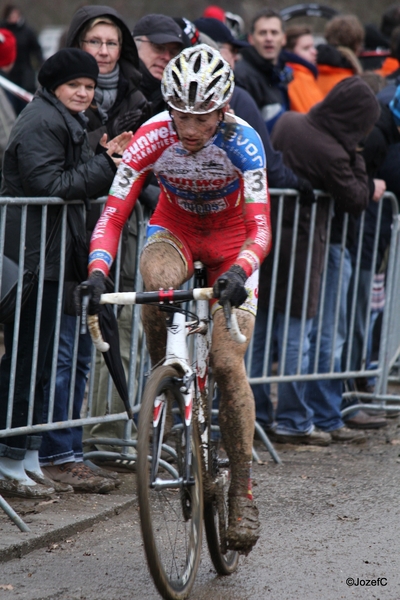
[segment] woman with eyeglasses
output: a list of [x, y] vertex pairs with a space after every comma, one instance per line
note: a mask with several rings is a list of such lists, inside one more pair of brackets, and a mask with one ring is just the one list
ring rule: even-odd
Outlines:
[[122, 16], [112, 8], [105, 6], [82, 6], [73, 17], [66, 38], [66, 47], [78, 47], [92, 55], [96, 59], [99, 69], [99, 77], [95, 91], [94, 102], [86, 112], [89, 121], [88, 128], [90, 144], [94, 150], [105, 133], [109, 140], [125, 131], [135, 131], [150, 115], [150, 107], [139, 88], [140, 76], [138, 53], [130, 31]]

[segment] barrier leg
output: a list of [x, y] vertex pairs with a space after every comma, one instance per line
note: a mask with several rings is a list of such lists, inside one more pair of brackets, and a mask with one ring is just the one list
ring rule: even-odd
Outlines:
[[22, 532], [30, 532], [30, 528], [26, 524], [4, 499], [0, 494], [0, 507], [18, 527]]

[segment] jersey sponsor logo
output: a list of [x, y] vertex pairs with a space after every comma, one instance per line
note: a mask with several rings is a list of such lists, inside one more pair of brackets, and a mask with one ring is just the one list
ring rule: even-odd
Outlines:
[[110, 253], [104, 250], [98, 249], [90, 253], [89, 258], [89, 265], [93, 263], [95, 261], [100, 260], [104, 262], [109, 267], [111, 267], [113, 261], [112, 257]]
[[255, 130], [246, 124], [231, 130], [228, 143], [227, 145], [223, 130], [217, 137], [216, 144], [223, 146], [226, 150], [227, 154], [234, 164], [244, 172], [248, 169], [253, 169], [255, 165], [261, 168], [265, 168], [265, 155], [261, 139]]
[[114, 178], [109, 194], [120, 200], [124, 201], [126, 198], [131, 188], [134, 183], [138, 178], [140, 174], [129, 166], [124, 163], [121, 163]]
[[225, 198], [221, 198], [213, 200], [204, 200], [200, 202], [192, 201], [177, 197], [177, 201], [178, 205], [183, 209], [191, 213], [199, 215], [207, 215], [212, 213], [221, 212], [227, 208], [228, 204]]
[[104, 235], [106, 226], [111, 216], [116, 212], [117, 212], [117, 208], [110, 206], [106, 206], [97, 223], [92, 235], [92, 240], [98, 239]]
[[267, 223], [267, 219], [265, 215], [254, 215], [254, 218], [257, 224], [257, 234], [253, 243], [257, 244], [263, 248], [267, 248], [269, 246], [271, 235]]
[[132, 143], [127, 150], [132, 158], [144, 157], [152, 153], [161, 148], [167, 147], [172, 143], [176, 141], [176, 135], [171, 122], [165, 122], [164, 126], [157, 123], [140, 128], [141, 134], [137, 137], [135, 137]]

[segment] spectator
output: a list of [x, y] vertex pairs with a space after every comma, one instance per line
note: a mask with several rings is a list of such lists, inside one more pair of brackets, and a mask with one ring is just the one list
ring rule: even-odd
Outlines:
[[289, 109], [288, 86], [293, 77], [292, 70], [285, 63], [285, 54], [281, 51], [286, 42], [286, 37], [283, 27], [283, 22], [279, 12], [269, 9], [264, 9], [253, 18], [249, 38], [251, 47], [242, 49], [242, 59], [238, 61], [235, 70], [235, 77], [237, 84], [246, 89], [254, 99], [270, 132], [281, 115]]
[[[371, 278], [377, 275], [377, 279], [384, 280], [384, 267], [386, 251], [390, 242], [392, 225], [392, 209], [390, 201], [382, 200], [383, 204], [382, 209], [376, 263], [372, 264], [374, 242], [378, 213], [378, 203], [370, 202], [365, 215], [364, 234], [362, 242], [361, 264], [358, 278], [357, 299], [354, 328], [354, 333], [349, 343], [351, 349], [350, 370], [357, 371], [363, 368], [368, 368], [368, 355], [366, 365], [363, 361], [363, 349], [367, 314], [370, 309], [370, 302]], [[400, 179], [398, 173], [397, 163], [400, 144], [400, 86], [389, 105], [381, 102], [381, 114], [373, 129], [366, 139], [363, 145], [363, 154], [369, 176], [388, 178], [387, 190], [398, 194], [400, 190]], [[371, 392], [372, 390], [367, 378], [357, 378], [355, 381], [356, 389], [361, 392]], [[354, 263], [356, 259], [358, 242], [351, 248]], [[375, 313], [370, 320], [379, 316]], [[371, 322], [371, 331], [374, 326]]]
[[400, 56], [400, 25], [392, 30], [390, 41], [390, 55], [385, 58], [380, 68], [375, 71], [384, 77], [386, 77], [390, 82], [396, 80], [400, 73], [400, 64], [399, 60]]
[[[95, 58], [99, 68], [99, 75], [95, 91], [95, 101], [86, 111], [89, 141], [94, 151], [103, 136], [112, 137], [127, 130], [131, 133], [150, 115], [149, 105], [137, 86], [140, 80], [138, 53], [129, 29], [119, 12], [105, 6], [83, 6], [75, 13], [66, 36], [66, 44], [70, 47], [79, 47]], [[76, 427], [44, 432], [40, 455], [41, 464], [46, 467], [47, 473], [66, 480], [76, 489], [93, 492], [102, 491], [102, 482], [99, 477], [88, 477], [82, 480], [79, 476], [80, 470], [73, 469], [66, 473], [60, 473], [57, 465], [79, 463], [83, 460], [82, 437], [82, 428]], [[63, 420], [67, 418], [73, 364], [76, 323], [73, 289], [86, 275], [86, 264], [81, 276], [65, 285], [70, 302], [66, 302], [61, 324], [55, 398], [56, 420]], [[74, 418], [79, 418], [92, 356], [92, 345], [89, 333], [79, 335], [74, 400]], [[93, 416], [104, 415], [107, 407], [100, 389], [93, 402]], [[99, 214], [95, 206], [87, 220], [87, 246]], [[113, 438], [117, 430], [122, 438], [123, 423], [119, 422], [114, 425], [103, 424], [103, 429], [113, 429]], [[132, 317], [132, 307], [123, 307], [122, 322]], [[110, 478], [111, 474], [99, 471], [101, 475]], [[131, 228], [135, 228], [137, 222], [132, 218]], [[100, 432], [100, 437], [106, 437], [104, 433]]]
[[211, 18], [216, 19], [220, 21], [225, 24], [226, 17], [225, 16], [225, 11], [220, 7], [216, 5], [210, 5], [204, 9], [202, 17], [207, 18]]
[[[336, 210], [341, 209], [357, 215], [368, 205], [369, 187], [363, 159], [356, 151], [360, 139], [371, 129], [379, 114], [379, 105], [370, 88], [359, 78], [354, 77], [338, 84], [323, 101], [314, 106], [307, 115], [290, 112], [280, 119], [273, 133], [273, 143], [283, 154], [285, 161], [301, 175], [308, 178], [316, 189], [324, 189], [334, 198]], [[283, 337], [289, 268], [292, 249], [294, 206], [286, 202], [282, 223], [282, 235], [274, 310], [279, 362], [285, 361], [284, 375], [296, 374], [299, 359], [302, 374], [308, 373], [310, 339], [319, 304], [320, 286], [326, 239], [326, 227], [329, 203], [323, 199], [317, 205], [310, 283], [303, 346], [299, 349], [303, 303], [306, 257], [310, 227], [310, 208], [300, 208], [294, 271], [293, 290], [291, 301], [286, 355], [282, 357]], [[272, 422], [272, 408], [268, 395], [268, 387], [264, 387], [264, 404], [256, 406], [257, 416], [274, 440], [280, 442], [326, 445], [333, 441], [349, 441], [363, 438], [362, 432], [349, 432], [341, 420], [340, 407], [326, 402], [319, 404], [307, 395], [305, 382], [289, 382], [279, 384], [275, 426]], [[272, 262], [269, 258], [262, 265], [260, 276], [259, 302], [254, 339], [252, 376], [257, 376], [262, 372], [263, 348], [268, 311]], [[277, 207], [272, 203], [273, 223], [277, 217]], [[323, 432], [314, 426], [319, 423]], [[329, 281], [327, 290], [333, 289]]]
[[323, 99], [323, 95], [317, 83], [317, 77], [318, 73], [316, 65], [317, 51], [314, 45], [314, 40], [311, 29], [306, 26], [294, 25], [286, 29], [286, 43], [285, 47], [286, 55], [286, 65], [292, 69], [293, 73], [293, 79], [288, 86], [288, 90], [290, 105], [290, 109], [298, 112], [307, 113], [312, 106]]
[[111, 139], [125, 131], [134, 131], [151, 116], [150, 108], [139, 88], [141, 79], [139, 68], [139, 59], [137, 50], [129, 29], [122, 16], [112, 8], [105, 6], [82, 6], [73, 16], [66, 38], [66, 47], [78, 47], [94, 56], [99, 66], [99, 77], [95, 92], [95, 103], [85, 113], [89, 120], [88, 125], [89, 139], [94, 150], [105, 133]]
[[360, 62], [357, 56], [362, 49], [365, 33], [362, 25], [358, 18], [354, 15], [339, 15], [330, 20], [325, 26], [324, 35], [327, 43], [318, 46], [317, 64], [318, 66], [318, 84], [324, 96], [341, 80], [348, 77], [361, 74], [363, 70]]
[[[254, 101], [248, 92], [236, 84], [230, 102], [230, 107], [236, 115], [244, 120], [256, 130], [262, 140], [266, 154], [268, 169], [268, 178], [269, 186], [273, 188], [293, 188], [298, 189], [305, 195], [312, 193], [312, 187], [309, 182], [297, 177], [283, 162], [281, 153], [277, 152], [272, 146], [267, 128], [260, 114]], [[233, 70], [238, 59], [240, 50], [250, 46], [247, 42], [235, 39], [227, 27], [221, 22], [212, 18], [199, 18], [194, 23], [201, 33], [207, 35], [216, 42], [220, 53]]]
[[[24, 109], [13, 127], [5, 154], [1, 195], [17, 197], [46, 197], [57, 196], [67, 200], [97, 197], [106, 193], [113, 179], [119, 160], [111, 157], [115, 152], [121, 153], [131, 136], [112, 140], [102, 154], [95, 156], [91, 153], [85, 132], [85, 121], [81, 112], [91, 104], [98, 75], [98, 65], [93, 57], [79, 49], [64, 49], [49, 58], [43, 65], [39, 73], [39, 81], [42, 86], [31, 103]], [[34, 398], [33, 424], [42, 423], [43, 401], [54, 333], [60, 270], [60, 207], [48, 207], [46, 261], [44, 277], [43, 304], [41, 315]], [[0, 493], [25, 497], [44, 497], [53, 491], [39, 466], [38, 451], [41, 444], [41, 435], [20, 435], [7, 437], [0, 445]], [[13, 404], [12, 427], [26, 426], [27, 422], [31, 380], [33, 348], [38, 288], [37, 283], [21, 311]], [[13, 346], [14, 323], [4, 325], [5, 352], [0, 364], [0, 429], [5, 429], [10, 381]], [[25, 266], [34, 271], [39, 261], [42, 210], [39, 206], [30, 206], [28, 210], [27, 235], [25, 247]], [[6, 234], [4, 253], [15, 261], [19, 261], [21, 214], [20, 206], [10, 206], [7, 212]], [[70, 217], [80, 233], [85, 231], [80, 206], [69, 206]], [[68, 227], [66, 266], [72, 264], [77, 250], [71, 246], [71, 231]], [[81, 467], [81, 478], [92, 477]], [[61, 486], [54, 484], [59, 489], [70, 489], [65, 483]], [[114, 489], [115, 485], [108, 481], [108, 490]]]
[[[7, 94], [0, 87], [0, 177], [1, 175], [1, 167], [4, 153], [12, 127], [15, 121], [16, 117], [14, 109], [8, 98]], [[10, 71], [15, 63], [16, 55], [16, 38], [8, 29], [0, 29], [0, 74], [6, 76]]]
[[[14, 66], [7, 76], [9, 80], [13, 82], [29, 92], [35, 93], [37, 87], [36, 76], [36, 72], [40, 67], [43, 62], [42, 50], [36, 34], [32, 28], [27, 25], [20, 8], [15, 4], [7, 4], [3, 10], [3, 20], [0, 24], [0, 27], [10, 30], [17, 40], [17, 55]], [[17, 116], [26, 105], [25, 101], [13, 95], [11, 98], [14, 109]]]
[[151, 102], [153, 115], [165, 110], [165, 104], [162, 97], [161, 90], [161, 81], [164, 70], [169, 61], [181, 51], [183, 47], [183, 37], [182, 30], [172, 17], [161, 14], [148, 14], [137, 22], [132, 33], [138, 50], [140, 62], [140, 71], [143, 76], [140, 88], [147, 100]]

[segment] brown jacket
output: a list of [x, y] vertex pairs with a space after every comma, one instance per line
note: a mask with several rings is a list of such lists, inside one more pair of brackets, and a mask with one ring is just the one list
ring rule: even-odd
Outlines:
[[[322, 102], [314, 106], [308, 114], [292, 112], [285, 113], [279, 120], [274, 129], [272, 139], [275, 148], [283, 153], [284, 161], [301, 177], [307, 178], [315, 189], [324, 190], [333, 197], [337, 211], [343, 210], [357, 216], [367, 207], [370, 193], [364, 160], [356, 149], [362, 139], [371, 130], [379, 115], [379, 104], [369, 86], [357, 75], [339, 83]], [[311, 277], [307, 310], [307, 318], [314, 317], [317, 310], [324, 251], [326, 243], [326, 227], [329, 204], [328, 200], [324, 199], [318, 203], [314, 240]], [[301, 207], [296, 250], [294, 285], [291, 304], [291, 316], [301, 317], [307, 252], [310, 229], [310, 207]], [[275, 309], [281, 312], [285, 310], [293, 230], [294, 204], [288, 197], [284, 208]], [[259, 300], [261, 306], [268, 306], [273, 256], [273, 251], [261, 266]], [[271, 199], [271, 215], [274, 239], [277, 216], [277, 202]]]

